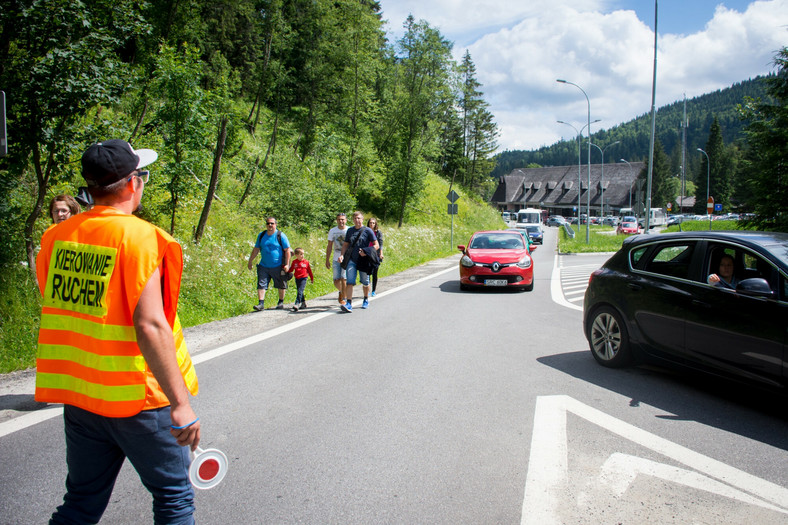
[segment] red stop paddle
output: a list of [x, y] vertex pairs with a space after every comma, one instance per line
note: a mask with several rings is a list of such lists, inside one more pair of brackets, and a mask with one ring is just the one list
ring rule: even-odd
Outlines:
[[228, 469], [228, 462], [225, 454], [216, 449], [210, 449], [204, 450], [198, 447], [192, 452], [193, 458], [189, 470], [189, 477], [192, 484], [195, 488], [202, 489], [208, 489], [212, 488], [220, 483], [226, 474]]

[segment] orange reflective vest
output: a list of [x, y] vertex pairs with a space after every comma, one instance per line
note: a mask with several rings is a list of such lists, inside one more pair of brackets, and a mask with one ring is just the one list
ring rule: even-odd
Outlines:
[[198, 389], [197, 377], [183, 337], [177, 307], [183, 263], [181, 247], [170, 235], [148, 222], [110, 207], [99, 206], [75, 216], [45, 231], [37, 259], [37, 274], [43, 303], [38, 344], [35, 400], [44, 402], [67, 403], [107, 417], [129, 417], [142, 410], [167, 406], [169, 402], [147, 365], [137, 343], [133, 314], [142, 291], [156, 269], [160, 267], [164, 312], [173, 332], [179, 366], [187, 388], [194, 396]]

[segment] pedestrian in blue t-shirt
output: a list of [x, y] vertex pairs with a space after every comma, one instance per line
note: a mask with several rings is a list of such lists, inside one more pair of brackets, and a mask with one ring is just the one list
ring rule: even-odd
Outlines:
[[265, 295], [270, 282], [273, 281], [274, 287], [279, 291], [279, 298], [276, 309], [284, 309], [284, 298], [287, 287], [287, 280], [285, 276], [290, 267], [291, 251], [289, 242], [285, 234], [277, 230], [277, 223], [275, 218], [269, 216], [266, 220], [266, 231], [259, 234], [248, 260], [248, 270], [252, 269], [256, 256], [261, 253], [260, 261], [257, 265], [257, 288], [259, 303], [253, 307], [255, 311], [263, 310]]

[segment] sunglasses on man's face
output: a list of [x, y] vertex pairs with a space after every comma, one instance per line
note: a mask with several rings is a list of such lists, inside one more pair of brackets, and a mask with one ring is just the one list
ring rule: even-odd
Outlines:
[[267, 222], [267, 225], [276, 225], [276, 223], [274, 222]]
[[[151, 173], [147, 170], [137, 170], [137, 173], [132, 176], [136, 176], [142, 179], [143, 183], [147, 184], [149, 180], [150, 174]], [[131, 181], [131, 177], [127, 180]]]

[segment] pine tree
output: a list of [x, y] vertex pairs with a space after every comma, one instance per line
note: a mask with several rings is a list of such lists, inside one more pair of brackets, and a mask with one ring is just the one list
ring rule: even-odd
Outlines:
[[752, 221], [760, 228], [779, 231], [788, 231], [788, 150], [788, 47], [783, 47], [776, 56], [775, 63], [779, 69], [777, 75], [768, 79], [768, 93], [774, 99], [766, 101], [749, 99], [743, 108], [743, 116], [749, 120], [746, 131], [747, 145], [743, 166], [747, 186], [752, 188], [749, 201], [745, 204], [756, 214]]

